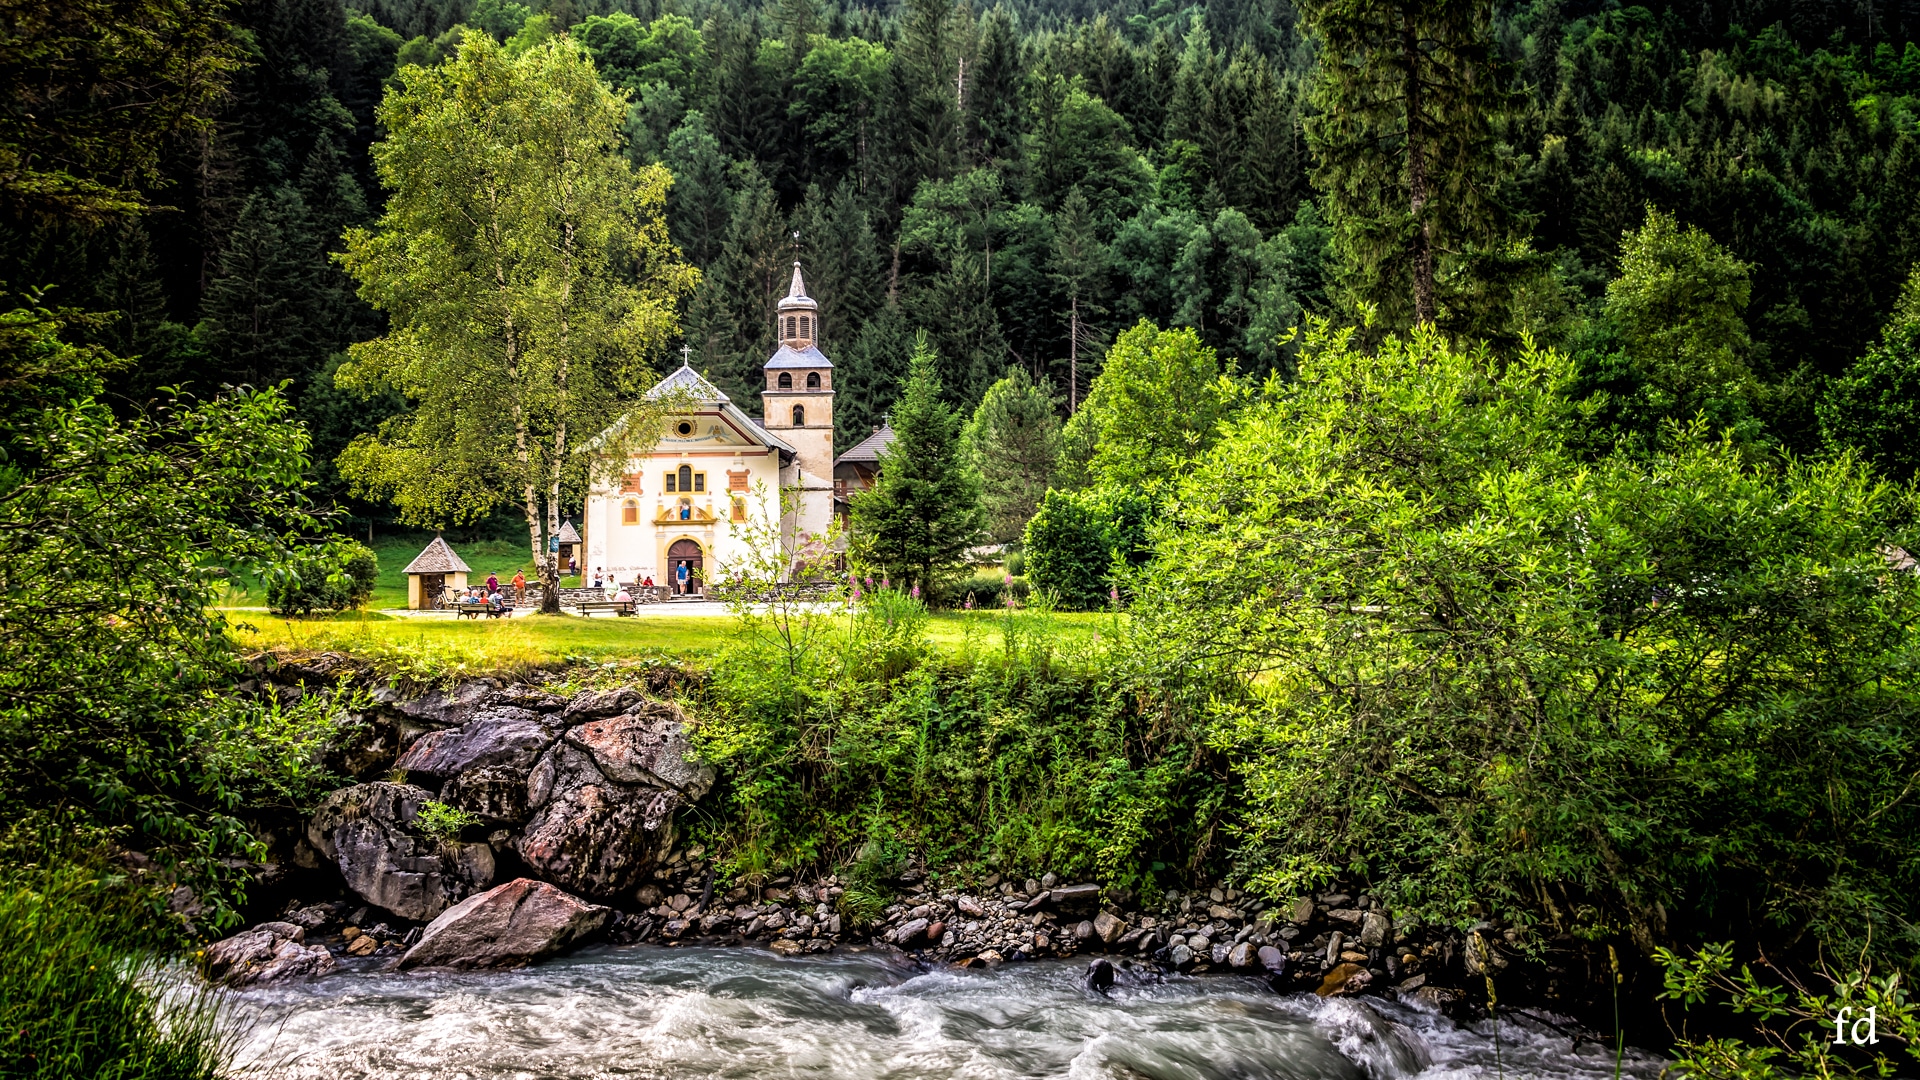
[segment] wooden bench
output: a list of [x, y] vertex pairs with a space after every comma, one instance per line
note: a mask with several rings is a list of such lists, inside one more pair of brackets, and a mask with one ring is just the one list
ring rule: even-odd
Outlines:
[[482, 616], [489, 618], [497, 618], [509, 616], [514, 609], [511, 604], [498, 606], [483, 603], [469, 604], [456, 603], [450, 606], [455, 611], [457, 618], [478, 618]]
[[617, 616], [622, 617], [633, 616], [635, 608], [635, 601], [603, 600], [605, 601], [580, 601], [576, 605], [583, 616], [588, 616], [597, 611], [611, 611]]

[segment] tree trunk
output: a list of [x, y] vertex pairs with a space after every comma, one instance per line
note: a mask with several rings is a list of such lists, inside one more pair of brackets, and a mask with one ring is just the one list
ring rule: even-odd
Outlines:
[[1407, 163], [1410, 213], [1415, 226], [1411, 256], [1415, 324], [1433, 324], [1436, 320], [1436, 300], [1432, 224], [1426, 212], [1430, 185], [1426, 122], [1423, 116], [1424, 100], [1422, 74], [1423, 57], [1411, 14], [1402, 16], [1402, 49], [1406, 64], [1405, 77]]
[[1077, 411], [1077, 350], [1079, 334], [1077, 295], [1071, 300], [1069, 373], [1070, 393], [1070, 416]]

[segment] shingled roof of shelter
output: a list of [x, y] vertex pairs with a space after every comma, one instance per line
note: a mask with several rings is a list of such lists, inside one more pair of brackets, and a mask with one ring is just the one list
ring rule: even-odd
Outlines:
[[564, 522], [557, 534], [559, 542], [577, 544], [581, 542], [580, 535], [570, 521], [568, 522]]
[[895, 432], [889, 425], [883, 425], [879, 430], [835, 459], [837, 464], [842, 462], [861, 463], [877, 463], [880, 457], [894, 440]]
[[438, 574], [460, 572], [470, 572], [470, 568], [453, 550], [442, 537], [436, 536], [404, 570], [404, 574]]

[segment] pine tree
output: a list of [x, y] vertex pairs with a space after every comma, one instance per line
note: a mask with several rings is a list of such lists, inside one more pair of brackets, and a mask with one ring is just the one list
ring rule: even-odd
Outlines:
[[757, 400], [760, 367], [776, 347], [771, 316], [789, 281], [794, 252], [793, 243], [770, 184], [751, 161], [738, 166], [732, 181], [737, 190], [724, 248], [699, 287], [699, 321], [689, 317], [689, 329], [701, 335], [694, 340], [706, 358], [705, 374], [714, 385], [738, 401]]
[[253, 192], [247, 199], [220, 255], [218, 273], [205, 293], [197, 334], [211, 353], [220, 380], [263, 387], [308, 374], [324, 362], [333, 333], [319, 321], [328, 305], [314, 305], [315, 298], [324, 294], [322, 250], [312, 232], [305, 201], [290, 187]]
[[1321, 50], [1315, 92], [1316, 114], [1306, 126], [1316, 163], [1315, 177], [1340, 232], [1351, 294], [1378, 306], [1391, 322], [1434, 323], [1440, 317], [1439, 264], [1444, 254], [1490, 238], [1494, 147], [1490, 125], [1505, 105], [1490, 34], [1491, 0], [1306, 0], [1301, 11]]
[[836, 368], [836, 400], [834, 409], [837, 445], [850, 448], [878, 429], [903, 388], [906, 375], [905, 360], [913, 354], [914, 336], [898, 303], [888, 302], [851, 338], [849, 346], [833, 357]]
[[822, 348], [833, 356], [856, 340], [860, 330], [881, 302], [885, 270], [881, 251], [869, 215], [850, 181], [843, 180], [828, 199], [817, 185], [811, 186], [795, 217], [808, 286], [819, 306], [819, 339]]
[[981, 532], [980, 489], [961, 446], [961, 417], [943, 400], [936, 358], [924, 332], [917, 338], [904, 394], [891, 412], [894, 440], [880, 458], [877, 483], [852, 501], [852, 529], [857, 561], [887, 575], [902, 589], [917, 587], [929, 594], [961, 567]]
[[690, 111], [668, 139], [664, 162], [674, 179], [668, 194], [668, 219], [673, 238], [689, 261], [703, 268], [710, 267], [719, 256], [725, 242], [732, 204], [728, 183], [728, 162], [701, 111]]
[[1016, 542], [1048, 489], [1060, 449], [1060, 428], [1049, 383], [1032, 381], [1023, 368], [1016, 367], [987, 390], [966, 429], [966, 443], [981, 484], [981, 504], [987, 532], [996, 543]]
[[[1054, 220], [1054, 240], [1049, 267], [1052, 277], [1069, 302], [1066, 310], [1068, 350], [1066, 377], [1070, 413], [1077, 411], [1083, 387], [1097, 374], [1091, 361], [1103, 339], [1097, 327], [1105, 309], [1110, 254], [1099, 239], [1087, 200], [1077, 185], [1070, 190]], [[1083, 353], [1088, 361], [1083, 372]]]

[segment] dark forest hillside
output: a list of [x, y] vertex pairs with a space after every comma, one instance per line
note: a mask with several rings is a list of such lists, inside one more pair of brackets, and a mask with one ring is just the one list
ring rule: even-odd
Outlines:
[[[524, 44], [564, 29], [586, 45], [608, 82], [629, 94], [629, 156], [667, 164], [677, 178], [668, 209], [674, 237], [706, 278], [682, 314], [697, 365], [738, 395], [772, 345], [766, 311], [797, 254], [823, 304], [824, 346], [841, 367], [841, 438], [863, 435], [896, 397], [915, 330], [931, 333], [949, 395], [970, 404], [1011, 365], [1052, 380], [1065, 409], [1086, 392], [1107, 342], [1138, 319], [1193, 327], [1245, 373], [1288, 370], [1286, 332], [1308, 313], [1350, 318], [1369, 294], [1349, 271], [1309, 153], [1314, 53], [1288, 3], [1023, 3], [976, 7], [920, 0], [874, 9], [791, 0], [769, 5], [552, 0], [542, 9], [505, 0], [249, 0], [232, 11], [246, 58], [215, 128], [170, 146], [157, 215], [93, 233], [9, 226], [0, 281], [55, 285], [52, 301], [118, 313], [95, 333], [115, 351], [142, 357], [119, 391], [137, 400], [161, 385], [284, 381], [316, 435], [316, 468], [393, 406], [336, 391], [329, 373], [343, 347], [380, 329], [330, 257], [344, 228], [370, 223], [382, 197], [369, 168], [375, 106], [399, 64], [438, 62], [469, 32]], [[1498, 342], [1525, 332], [1576, 351], [1592, 384], [1632, 398], [1635, 378], [1601, 300], [1619, 269], [1620, 238], [1655, 206], [1704, 231], [1746, 270], [1738, 357], [1755, 382], [1738, 412], [1757, 438], [1803, 452], [1818, 447], [1817, 402], [1877, 334], [1920, 243], [1920, 4], [1536, 2], [1498, 7], [1488, 28], [1504, 107], [1492, 121], [1491, 196], [1441, 323]]]

